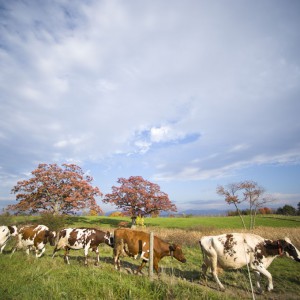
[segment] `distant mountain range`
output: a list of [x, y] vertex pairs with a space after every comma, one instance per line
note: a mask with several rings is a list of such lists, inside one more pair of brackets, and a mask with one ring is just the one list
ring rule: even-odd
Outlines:
[[[190, 210], [180, 211], [176, 213], [168, 212], [162, 212], [160, 215], [160, 216], [165, 217], [171, 215], [179, 216], [188, 215], [198, 216], [202, 215], [221, 216], [226, 215], [226, 210], [209, 209], [205, 210], [198, 210], [188, 209]], [[104, 214], [107, 216], [108, 216], [115, 211], [111, 211]]]

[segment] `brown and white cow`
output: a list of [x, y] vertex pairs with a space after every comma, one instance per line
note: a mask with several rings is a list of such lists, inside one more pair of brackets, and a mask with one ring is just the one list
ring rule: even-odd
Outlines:
[[17, 235], [18, 233], [17, 227], [15, 226], [0, 226], [0, 253], [2, 253], [6, 245], [10, 238]]
[[41, 257], [45, 251], [45, 245], [49, 242], [51, 246], [55, 246], [55, 242], [56, 232], [54, 231], [50, 231], [48, 227], [44, 225], [30, 225], [28, 226], [24, 226], [19, 229], [18, 234], [18, 241], [12, 252], [12, 254], [17, 250], [25, 248], [28, 255], [30, 250], [35, 250], [36, 257]]
[[206, 272], [209, 267], [215, 280], [218, 284], [221, 290], [225, 290], [217, 275], [217, 267], [221, 267], [223, 269], [239, 269], [247, 265], [254, 271], [256, 278], [256, 282], [259, 292], [262, 292], [259, 281], [261, 273], [268, 278], [268, 284], [267, 288], [270, 292], [273, 288], [272, 275], [267, 270], [268, 267], [277, 256], [285, 254], [297, 261], [300, 262], [300, 252], [291, 242], [288, 238], [281, 240], [269, 240], [257, 235], [244, 233], [232, 233], [215, 236], [205, 236], [201, 238], [199, 242], [203, 255], [203, 262], [202, 269], [205, 280], [206, 278]]
[[[149, 255], [149, 244], [150, 234], [142, 231], [135, 231], [135, 230], [119, 228], [114, 231], [114, 264], [116, 269], [120, 271], [120, 255], [125, 254], [136, 259], [139, 258], [138, 257], [142, 259], [142, 263], [137, 270], [136, 273], [139, 273], [148, 261]], [[174, 244], [170, 244], [166, 242], [155, 236], [154, 237], [153, 262], [153, 266], [157, 274], [159, 274], [158, 264], [161, 259], [166, 256], [175, 257], [179, 261], [185, 263], [186, 261], [180, 246]]]
[[64, 259], [69, 265], [69, 259], [68, 257], [70, 248], [74, 250], [84, 249], [85, 257], [85, 265], [87, 265], [88, 254], [88, 250], [91, 249], [95, 252], [97, 256], [96, 261], [96, 266], [99, 262], [99, 252], [98, 247], [100, 243], [105, 243], [113, 248], [113, 241], [112, 236], [109, 231], [105, 232], [97, 229], [91, 228], [68, 228], [61, 230], [59, 234], [58, 241], [54, 249], [52, 257], [54, 258], [56, 252], [61, 249], [65, 249]]

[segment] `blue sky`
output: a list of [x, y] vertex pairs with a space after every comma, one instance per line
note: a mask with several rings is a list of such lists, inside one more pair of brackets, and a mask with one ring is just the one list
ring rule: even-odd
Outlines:
[[[216, 193], [216, 186], [246, 180], [256, 181], [278, 200], [273, 205], [277, 207], [287, 204], [295, 206], [300, 202], [300, 30], [300, 2], [296, 0], [218, 1], [176, 1], [113, 1], [65, 1], [13, 1], [0, 1], [0, 208], [15, 202], [15, 195], [9, 193], [18, 180], [27, 179], [39, 163], [76, 163], [94, 178], [94, 183], [104, 194], [109, 193], [119, 177], [140, 176], [159, 185], [179, 210], [230, 209]], [[113, 209], [109, 206], [98, 201], [105, 212]]]

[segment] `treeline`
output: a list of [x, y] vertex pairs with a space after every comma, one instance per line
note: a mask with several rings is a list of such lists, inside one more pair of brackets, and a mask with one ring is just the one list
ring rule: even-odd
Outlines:
[[[266, 207], [260, 208], [257, 210], [257, 214], [265, 215], [268, 214], [273, 214], [284, 215], [295, 216], [299, 215], [300, 217], [300, 202], [299, 202], [296, 208], [290, 205], [285, 205], [276, 209], [274, 209]], [[251, 213], [252, 212], [248, 209], [244, 209], [246, 210], [240, 210], [240, 213], [243, 215], [250, 215]], [[237, 216], [239, 215], [237, 211], [228, 211], [227, 214], [229, 216]]]

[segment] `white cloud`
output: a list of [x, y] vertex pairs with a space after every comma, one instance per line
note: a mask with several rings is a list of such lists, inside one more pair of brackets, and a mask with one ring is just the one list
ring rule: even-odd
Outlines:
[[115, 1], [77, 1], [71, 5], [67, 2], [57, 1], [41, 6], [31, 1], [13, 2], [7, 1], [1, 10], [0, 87], [0, 128], [2, 167], [7, 172], [16, 175], [34, 168], [37, 162], [62, 162], [69, 160], [105, 165], [106, 170], [113, 170], [116, 165], [126, 174], [144, 171], [148, 176], [157, 180], [208, 180], [227, 177], [253, 165], [299, 163], [300, 104], [298, 100], [300, 92], [299, 19], [297, 14], [298, 4], [284, 5], [279, 1], [261, 3], [257, 1], [241, 5], [235, 2], [221, 3], [190, 1], [174, 1], [171, 6], [159, 1], [140, 4]]

